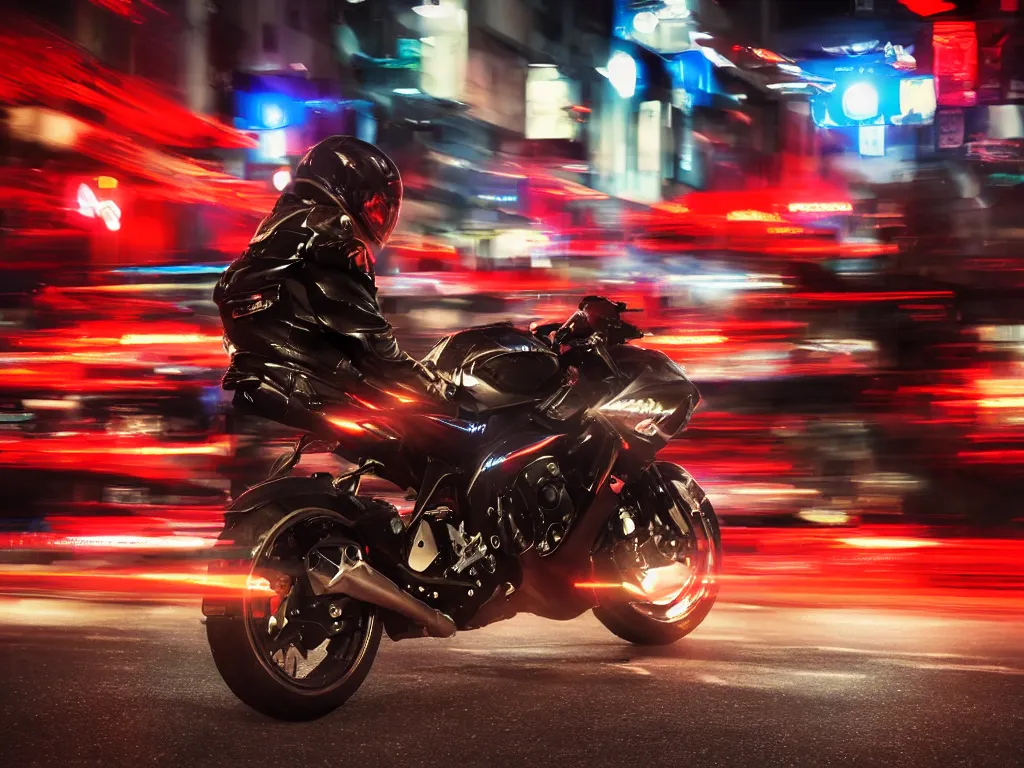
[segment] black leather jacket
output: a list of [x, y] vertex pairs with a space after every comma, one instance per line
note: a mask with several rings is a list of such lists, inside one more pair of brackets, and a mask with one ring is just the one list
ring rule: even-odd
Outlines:
[[357, 235], [350, 218], [336, 208], [319, 206], [285, 193], [257, 231], [245, 253], [227, 268], [213, 293], [225, 328], [225, 343], [233, 358], [224, 379], [224, 389], [236, 390], [236, 402], [253, 406], [267, 417], [307, 429], [308, 423], [299, 413], [367, 386], [382, 389], [404, 388], [431, 393], [436, 378], [398, 347], [392, 329], [378, 306], [371, 251]]

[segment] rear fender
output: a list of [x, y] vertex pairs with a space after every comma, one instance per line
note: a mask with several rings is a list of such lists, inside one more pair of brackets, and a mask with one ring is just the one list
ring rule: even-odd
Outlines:
[[229, 519], [235, 519], [259, 509], [274, 505], [280, 505], [283, 509], [294, 508], [296, 504], [323, 507], [337, 512], [349, 520], [353, 520], [359, 516], [360, 508], [358, 503], [351, 495], [338, 491], [334, 486], [330, 477], [326, 476], [284, 477], [265, 481], [250, 488], [231, 502], [226, 511]]
[[[214, 559], [210, 563], [210, 574], [248, 574], [252, 561], [269, 532], [292, 513], [307, 508], [319, 508], [338, 513], [343, 519], [343, 525], [354, 530], [362, 508], [360, 502], [350, 495], [336, 490], [329, 475], [303, 477], [283, 477], [265, 481], [251, 488], [232, 501], [225, 513], [225, 527], [212, 554]], [[207, 594], [203, 600], [204, 616], [218, 618], [236, 618], [242, 615], [243, 599], [237, 595]]]

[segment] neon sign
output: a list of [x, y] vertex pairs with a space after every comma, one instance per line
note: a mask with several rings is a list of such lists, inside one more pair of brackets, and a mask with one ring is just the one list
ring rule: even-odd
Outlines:
[[109, 231], [118, 231], [121, 227], [121, 212], [118, 206], [111, 200], [99, 201], [91, 188], [85, 184], [81, 184], [78, 189], [77, 196], [78, 212], [88, 218], [100, 218]]

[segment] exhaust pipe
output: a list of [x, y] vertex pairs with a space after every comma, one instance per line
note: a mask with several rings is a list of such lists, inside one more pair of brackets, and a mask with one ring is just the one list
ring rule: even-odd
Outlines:
[[341, 563], [335, 563], [320, 550], [310, 553], [307, 569], [314, 592], [318, 595], [339, 594], [379, 606], [405, 616], [426, 630], [428, 636], [444, 638], [454, 636], [457, 626], [448, 616], [423, 602], [400, 590], [397, 585], [363, 560], [359, 548], [352, 544], [341, 549]]

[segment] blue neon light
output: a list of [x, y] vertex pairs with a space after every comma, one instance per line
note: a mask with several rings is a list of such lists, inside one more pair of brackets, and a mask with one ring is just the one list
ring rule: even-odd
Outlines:
[[890, 65], [883, 55], [809, 60], [801, 63], [804, 69], [816, 75], [833, 80], [837, 84], [833, 92], [814, 95], [811, 100], [812, 116], [817, 126], [830, 128], [866, 125], [927, 125], [934, 121], [934, 108], [924, 93], [935, 86], [933, 78], [898, 69]]
[[297, 99], [281, 93], [254, 93], [236, 92], [237, 113], [236, 126], [244, 130], [271, 131], [304, 124], [311, 108], [319, 108], [319, 104], [315, 99], [309, 105], [305, 99]]
[[674, 88], [684, 92], [687, 108], [711, 106], [713, 94], [722, 93], [714, 74], [714, 64], [699, 50], [694, 49], [674, 56], [670, 70]]
[[132, 267], [113, 270], [114, 274], [157, 275], [221, 274], [227, 268], [228, 264], [216, 265], [206, 265], [195, 264], [191, 265], [175, 265], [144, 267]]

